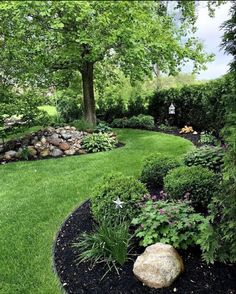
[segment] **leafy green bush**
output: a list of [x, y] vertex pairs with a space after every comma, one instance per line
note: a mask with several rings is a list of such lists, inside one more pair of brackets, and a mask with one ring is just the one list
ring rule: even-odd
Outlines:
[[160, 124], [158, 127], [159, 130], [163, 132], [169, 132], [177, 129], [177, 127], [175, 127], [165, 124]]
[[198, 241], [198, 243], [201, 247], [203, 259], [208, 263], [213, 263], [217, 260], [223, 262], [236, 262], [236, 236], [235, 232], [236, 224], [236, 206], [235, 202], [236, 188], [236, 181], [232, 179], [225, 182], [220, 192], [215, 194], [209, 206], [209, 211], [208, 222], [201, 225], [201, 235]]
[[146, 105], [147, 107], [146, 99], [143, 97], [139, 95], [138, 96], [134, 98], [129, 100], [128, 102], [128, 106], [127, 115], [128, 117], [137, 116], [140, 114], [146, 114], [147, 109]]
[[107, 133], [112, 131], [112, 129], [104, 122], [100, 122], [95, 128], [95, 132], [102, 133]]
[[146, 129], [150, 130], [154, 128], [155, 127], [154, 118], [152, 116], [140, 114], [141, 115], [131, 117], [128, 124], [130, 128]]
[[184, 158], [184, 162], [187, 166], [191, 166], [193, 165], [197, 166], [199, 165], [207, 168], [214, 171], [215, 172], [220, 172], [223, 164], [223, 162], [224, 150], [220, 147], [216, 147], [204, 146], [197, 149], [186, 154]]
[[160, 200], [155, 202], [148, 200], [137, 217], [132, 220], [132, 224], [137, 226], [135, 233], [135, 236], [141, 239], [140, 245], [147, 246], [159, 242], [170, 244], [177, 248], [181, 248], [186, 249], [188, 246], [196, 244], [200, 231], [198, 226], [204, 222], [204, 218], [200, 213], [195, 213], [193, 208], [185, 201], [164, 201]]
[[168, 156], [164, 156], [160, 154], [154, 154], [148, 157], [147, 157], [143, 164], [142, 170], [141, 173], [141, 178], [140, 178], [142, 182], [147, 184], [148, 186], [157, 188], [163, 186], [163, 178], [166, 176], [167, 172], [176, 167], [180, 165], [180, 161], [176, 159], [173, 157]]
[[92, 124], [88, 123], [85, 119], [81, 119], [79, 120], [75, 120], [69, 124], [75, 127], [79, 130], [82, 131], [93, 130], [93, 128]]
[[217, 141], [215, 136], [214, 136], [210, 133], [204, 133], [206, 134], [201, 134], [200, 136], [199, 143], [201, 143], [203, 145], [215, 145]]
[[86, 151], [91, 153], [98, 152], [107, 151], [111, 150], [115, 147], [117, 142], [107, 134], [105, 133], [96, 133], [85, 136], [82, 140], [82, 146]]
[[[139, 210], [138, 206], [137, 201], [141, 200], [143, 196], [147, 193], [147, 191], [144, 185], [133, 177], [128, 177], [118, 173], [116, 174], [111, 174], [105, 177], [104, 178], [101, 183], [96, 186], [93, 192], [92, 201], [92, 211], [95, 219], [100, 222], [104, 219], [109, 219], [110, 222], [116, 222], [121, 219], [125, 221], [129, 221], [136, 215]], [[115, 203], [117, 199], [123, 202], [120, 206]]]
[[58, 95], [60, 96], [56, 104], [56, 107], [58, 112], [62, 119], [66, 122], [70, 122], [79, 118], [82, 116], [82, 111], [80, 107], [79, 106], [77, 96], [75, 92], [71, 90], [65, 90], [67, 91], [63, 91]]
[[134, 116], [128, 119], [128, 118], [115, 119], [112, 123], [111, 125], [112, 127], [123, 128], [131, 128], [146, 129], [151, 130], [155, 128], [154, 118], [152, 116], [140, 114], [141, 115], [135, 116]]
[[219, 183], [219, 177], [211, 171], [207, 169], [200, 166], [193, 166], [189, 167], [185, 166], [181, 166], [174, 169], [169, 172], [164, 179], [164, 189], [167, 193], [170, 198], [177, 199], [182, 199], [187, 198], [191, 201], [192, 205], [196, 210], [205, 211], [207, 206], [210, 202], [213, 195], [218, 189]]
[[109, 220], [100, 224], [95, 232], [89, 233], [84, 233], [79, 237], [79, 241], [72, 245], [79, 251], [79, 256], [78, 261], [81, 262], [87, 261], [92, 262], [95, 264], [101, 262], [105, 262], [110, 270], [114, 266], [117, 270], [116, 264], [120, 265], [124, 264], [128, 257], [128, 249], [131, 237], [128, 231], [128, 225], [124, 223], [111, 226]]
[[116, 128], [125, 128], [129, 127], [129, 119], [127, 118], [116, 118], [116, 120], [115, 118], [111, 124], [111, 127]]

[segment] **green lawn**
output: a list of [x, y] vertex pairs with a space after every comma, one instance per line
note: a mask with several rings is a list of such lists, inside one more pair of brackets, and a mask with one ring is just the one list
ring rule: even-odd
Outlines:
[[48, 294], [61, 293], [59, 283], [52, 267], [52, 246], [58, 229], [67, 216], [83, 201], [89, 197], [93, 186], [98, 182], [103, 175], [113, 171], [120, 171], [127, 175], [139, 176], [142, 159], [153, 152], [161, 152], [179, 157], [189, 150], [193, 148], [192, 143], [182, 138], [153, 132], [129, 129], [131, 130], [117, 130], [120, 140], [126, 143], [125, 147], [102, 153], [30, 162], [23, 162], [0, 165], [0, 271], [0, 294]]
[[39, 109], [42, 110], [46, 111], [50, 116], [55, 116], [57, 115], [57, 111], [55, 106], [45, 105], [41, 106], [40, 105]]

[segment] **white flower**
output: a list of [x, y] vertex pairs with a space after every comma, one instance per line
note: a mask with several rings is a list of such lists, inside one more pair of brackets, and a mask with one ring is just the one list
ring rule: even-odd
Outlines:
[[123, 200], [122, 202], [118, 196], [117, 199], [114, 201], [112, 201], [116, 204], [116, 208], [122, 208], [123, 203], [124, 204]]

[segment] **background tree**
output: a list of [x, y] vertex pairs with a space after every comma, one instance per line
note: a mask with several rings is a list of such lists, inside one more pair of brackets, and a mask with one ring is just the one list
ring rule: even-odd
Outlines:
[[[168, 12], [164, 1], [35, 1], [9, 1], [0, 3], [0, 41], [1, 45], [0, 70], [2, 76], [14, 83], [21, 83], [37, 85], [55, 85], [66, 77], [65, 81], [69, 81], [75, 73], [80, 72], [82, 78], [83, 100], [84, 115], [88, 122], [96, 124], [94, 89], [94, 69], [97, 65], [105, 60], [114, 64], [133, 79], [139, 79], [152, 73], [153, 65], [157, 64], [160, 71], [172, 74], [177, 72], [183, 63], [189, 60], [194, 61], [194, 70], [199, 70], [209, 58], [203, 51], [203, 46], [198, 40], [188, 33], [194, 31], [194, 24], [196, 17], [194, 1], [177, 1], [172, 13]], [[176, 22], [176, 11], [180, 11], [180, 16]]]

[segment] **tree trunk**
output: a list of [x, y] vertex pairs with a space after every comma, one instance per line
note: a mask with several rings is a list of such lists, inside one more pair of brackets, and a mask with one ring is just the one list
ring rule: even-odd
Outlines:
[[86, 62], [83, 67], [82, 71], [81, 72], [82, 76], [83, 92], [84, 115], [86, 121], [94, 126], [96, 125], [96, 111], [95, 106], [94, 89], [93, 70], [93, 63], [89, 62]]

